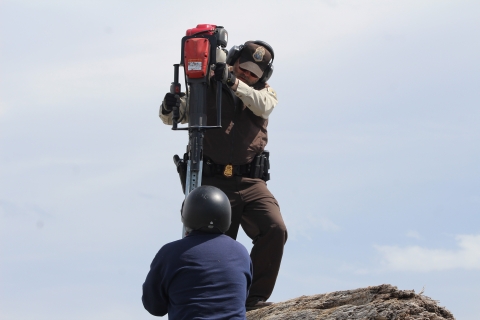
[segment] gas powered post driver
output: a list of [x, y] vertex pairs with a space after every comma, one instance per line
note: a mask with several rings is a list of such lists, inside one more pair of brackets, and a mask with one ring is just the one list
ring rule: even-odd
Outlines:
[[216, 126], [207, 126], [206, 103], [206, 95], [209, 78], [210, 67], [216, 63], [226, 61], [217, 61], [217, 50], [225, 51], [228, 40], [228, 33], [223, 27], [210, 24], [199, 24], [196, 28], [188, 29], [181, 43], [181, 64], [174, 64], [174, 80], [169, 91], [176, 96], [178, 101], [181, 93], [181, 86], [178, 79], [179, 75], [179, 67], [183, 66], [186, 85], [186, 97], [189, 107], [189, 121], [188, 127], [178, 127], [177, 124], [181, 122], [179, 108], [179, 103], [172, 109], [172, 117], [173, 121], [172, 130], [189, 130], [189, 139], [186, 152], [182, 160], [178, 155], [174, 155], [174, 161], [181, 180], [185, 197], [194, 189], [201, 185], [203, 162], [203, 142], [204, 134], [207, 129], [221, 128], [221, 107], [222, 85], [221, 81], [217, 82], [216, 102], [217, 120]]

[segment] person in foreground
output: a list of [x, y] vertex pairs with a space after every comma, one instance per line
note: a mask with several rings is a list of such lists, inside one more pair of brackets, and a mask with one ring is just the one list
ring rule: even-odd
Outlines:
[[182, 221], [189, 234], [184, 238], [164, 245], [159, 251], [153, 260], [149, 272], [143, 285], [142, 303], [147, 311], [156, 316], [165, 316], [168, 312], [168, 318], [177, 320], [182, 319], [188, 320], [197, 319], [246, 319], [246, 312], [245, 305], [252, 279], [252, 262], [246, 249], [242, 244], [223, 234], [230, 227], [231, 219], [231, 209], [228, 197], [219, 189], [212, 186], [200, 186], [192, 191], [185, 200], [182, 212]]
[[[225, 234], [236, 240], [240, 225], [248, 237], [252, 239], [253, 245], [250, 255], [253, 263], [253, 280], [246, 306], [248, 311], [268, 306], [272, 303], [267, 301], [274, 290], [281, 263], [285, 244], [287, 240], [287, 229], [283, 220], [279, 204], [268, 188], [266, 182], [269, 178], [269, 154], [264, 150], [268, 140], [267, 127], [270, 115], [277, 104], [277, 94], [267, 83], [272, 74], [274, 53], [272, 47], [264, 41], [248, 41], [240, 46], [234, 46], [229, 52], [225, 63], [216, 63], [206, 94], [207, 108], [207, 125], [216, 124], [216, 103], [217, 81], [221, 81], [223, 93], [222, 98], [221, 129], [205, 131], [203, 146], [203, 171], [202, 184], [211, 185], [219, 188], [229, 197], [232, 208], [232, 224]], [[161, 106], [159, 116], [165, 124], [172, 125], [172, 109], [178, 102], [182, 123], [189, 122], [189, 101], [183, 93], [178, 101], [174, 94], [167, 93]]]

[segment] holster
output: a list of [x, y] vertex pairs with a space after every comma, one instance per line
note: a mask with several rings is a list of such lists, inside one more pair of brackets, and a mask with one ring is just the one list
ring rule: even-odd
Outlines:
[[187, 164], [188, 156], [186, 152], [181, 160], [176, 154], [174, 157], [174, 163], [175, 163], [182, 187], [182, 190], [185, 195], [186, 182], [187, 166]]

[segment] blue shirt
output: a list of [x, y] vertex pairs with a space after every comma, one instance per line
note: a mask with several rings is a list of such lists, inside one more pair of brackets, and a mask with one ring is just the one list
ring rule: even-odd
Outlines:
[[245, 304], [252, 278], [252, 263], [247, 251], [243, 245], [223, 234], [215, 234], [193, 231], [187, 237], [167, 244], [160, 249], [151, 264], [151, 268], [143, 285], [143, 294], [142, 299], [145, 309], [155, 316], [164, 316], [167, 312], [170, 320], [215, 319], [246, 319]]

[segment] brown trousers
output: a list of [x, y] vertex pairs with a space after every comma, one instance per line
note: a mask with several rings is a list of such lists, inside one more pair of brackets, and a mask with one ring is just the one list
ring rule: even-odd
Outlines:
[[229, 178], [219, 175], [211, 177], [204, 175], [202, 179], [202, 185], [212, 185], [222, 190], [229, 198], [232, 209], [232, 223], [226, 234], [236, 240], [239, 226], [241, 225], [246, 234], [252, 239], [253, 246], [250, 254], [253, 265], [253, 278], [246, 304], [259, 300], [267, 301], [273, 291], [281, 263], [284, 245], [287, 239], [287, 231], [277, 201], [268, 189], [266, 183], [262, 180], [236, 176]]

